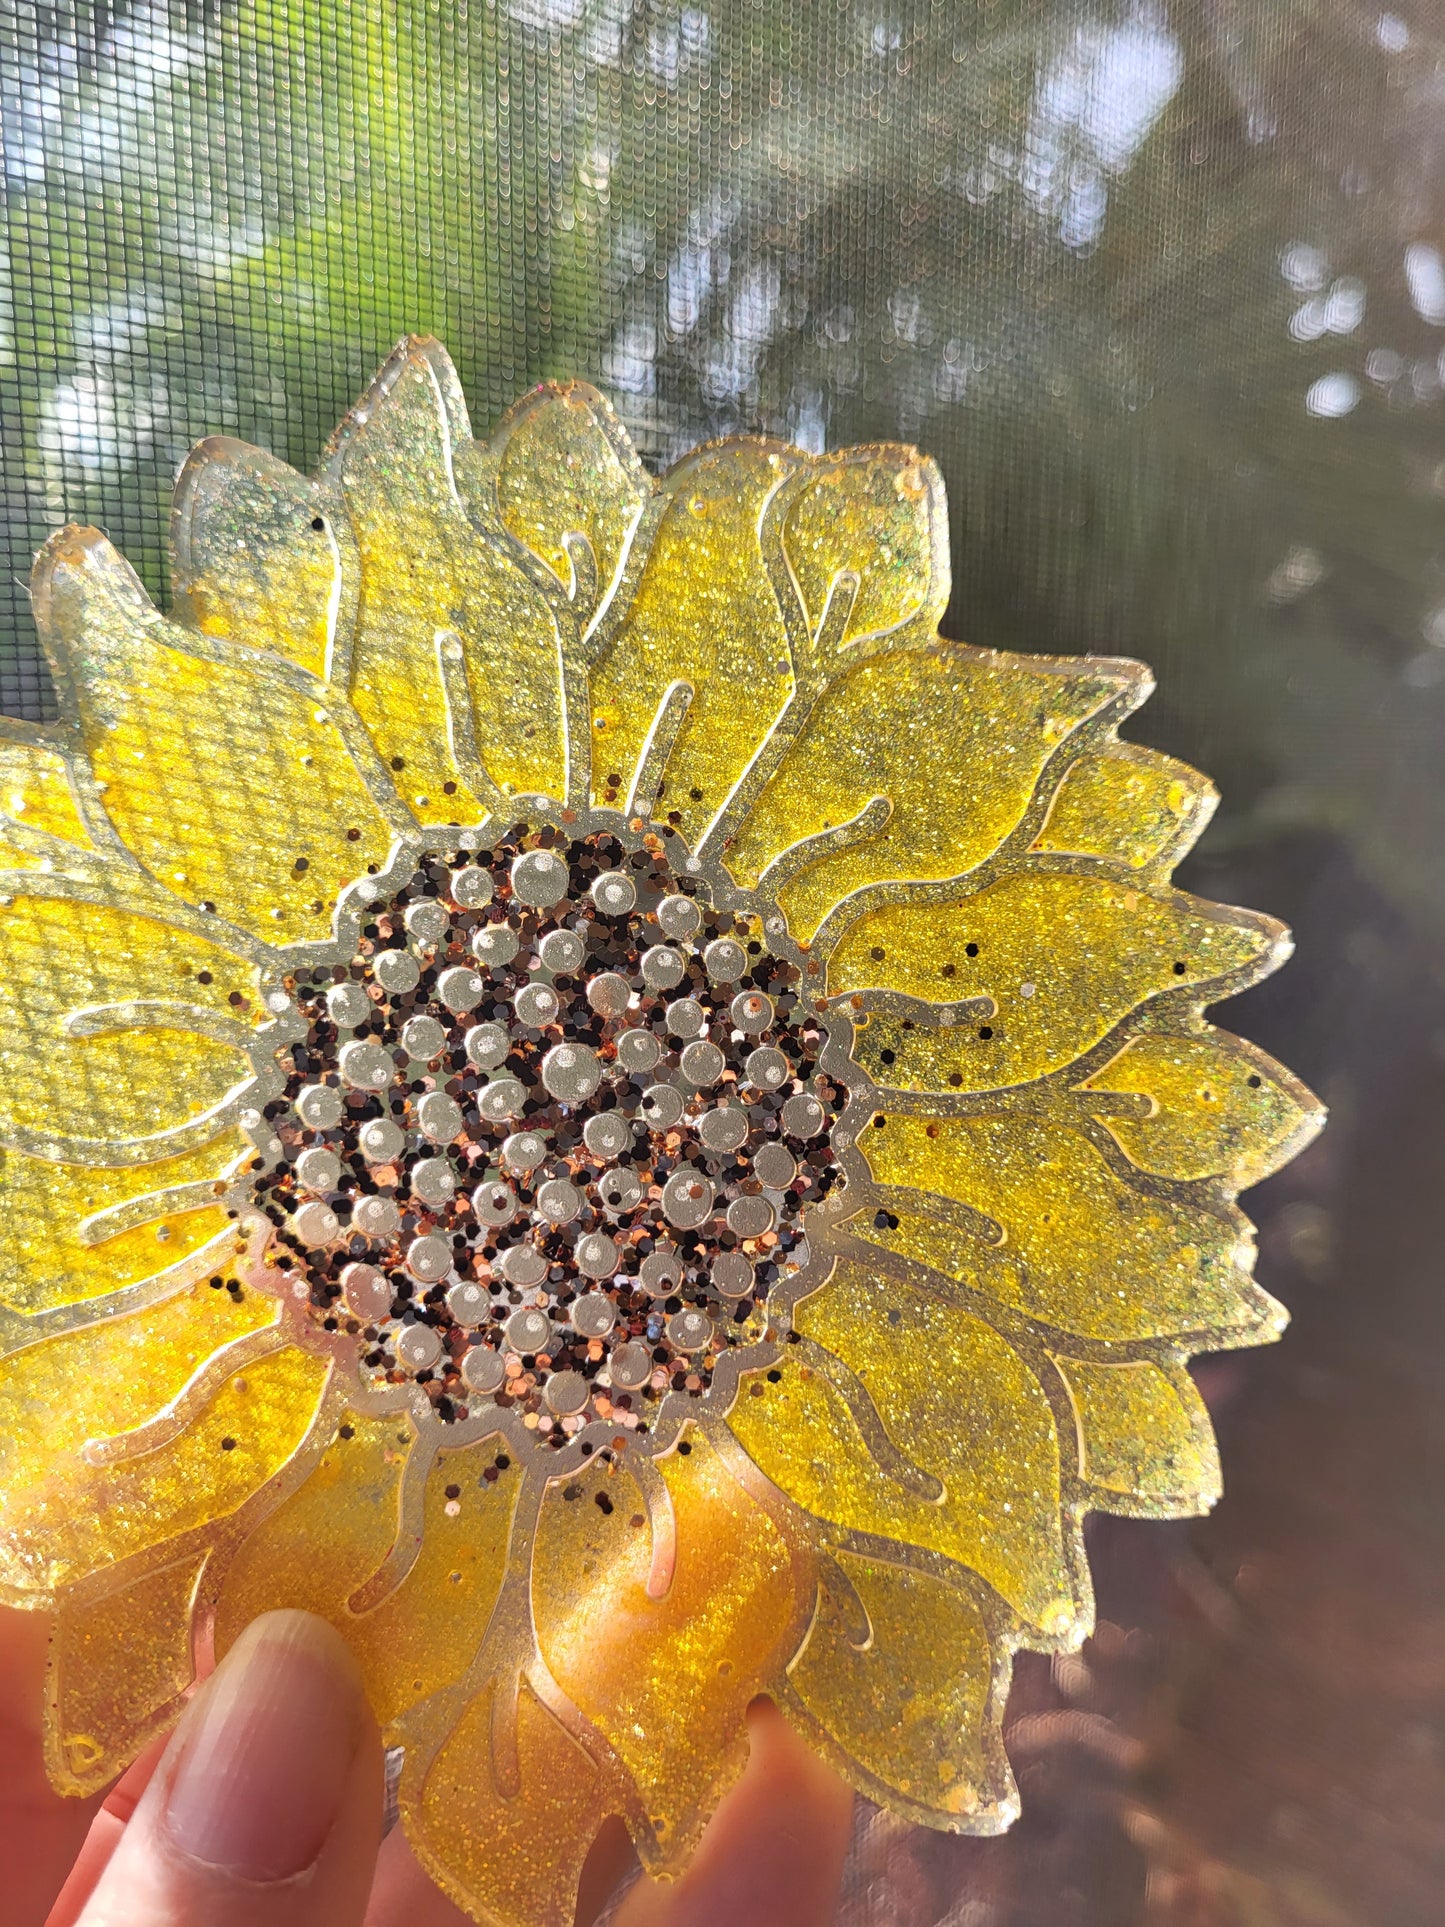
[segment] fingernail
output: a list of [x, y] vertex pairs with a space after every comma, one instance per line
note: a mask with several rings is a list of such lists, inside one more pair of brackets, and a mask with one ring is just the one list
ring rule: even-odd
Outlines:
[[334, 1632], [308, 1614], [287, 1612], [267, 1615], [246, 1630], [186, 1713], [176, 1736], [177, 1757], [165, 1796], [165, 1825], [175, 1845], [188, 1856], [256, 1883], [292, 1877], [313, 1865], [337, 1817], [347, 1777], [362, 1731], [358, 1689]]

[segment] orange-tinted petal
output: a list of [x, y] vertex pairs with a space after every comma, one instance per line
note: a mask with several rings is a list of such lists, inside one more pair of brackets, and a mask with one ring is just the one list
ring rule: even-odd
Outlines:
[[190, 1549], [179, 1559], [149, 1566], [113, 1589], [62, 1594], [56, 1611], [47, 1682], [45, 1734], [47, 1769], [59, 1791], [88, 1796], [110, 1782], [176, 1717], [193, 1676], [192, 1615], [196, 1587], [206, 1554]]
[[[686, 1450], [655, 1461], [672, 1518], [657, 1528], [675, 1535], [675, 1552], [664, 1591], [655, 1571], [655, 1546], [644, 1495], [625, 1464], [594, 1470], [570, 1483], [571, 1500], [553, 1486], [541, 1514], [534, 1564], [534, 1606], [539, 1650], [559, 1686], [602, 1734], [634, 1779], [657, 1840], [643, 1845], [649, 1864], [675, 1867], [690, 1851], [722, 1791], [740, 1771], [746, 1756], [745, 1710], [781, 1673], [801, 1635], [811, 1594], [811, 1570], [798, 1571], [787, 1541], [772, 1520], [739, 1486], [703, 1435], [689, 1430]], [[605, 1514], [595, 1502], [600, 1493], [611, 1507]]]

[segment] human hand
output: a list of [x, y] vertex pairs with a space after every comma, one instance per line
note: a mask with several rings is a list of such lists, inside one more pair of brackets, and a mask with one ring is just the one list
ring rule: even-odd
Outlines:
[[[55, 1794], [43, 1775], [39, 1737], [48, 1626], [41, 1614], [0, 1612], [0, 1828], [9, 1847], [3, 1881], [7, 1927], [366, 1927], [466, 1927], [466, 1917], [432, 1885], [397, 1830], [382, 1842], [382, 1746], [353, 1656], [328, 1624], [307, 1614], [280, 1611], [257, 1620], [193, 1697], [171, 1738], [145, 1755], [102, 1800], [74, 1801]], [[685, 1877], [673, 1884], [638, 1881], [612, 1917], [616, 1927], [720, 1927], [743, 1920], [756, 1927], [823, 1927], [831, 1919], [849, 1830], [852, 1797], [769, 1706], [751, 1715], [748, 1770], [720, 1807]], [[619, 1837], [603, 1838], [583, 1878], [578, 1924], [591, 1921], [627, 1870], [631, 1855]]]

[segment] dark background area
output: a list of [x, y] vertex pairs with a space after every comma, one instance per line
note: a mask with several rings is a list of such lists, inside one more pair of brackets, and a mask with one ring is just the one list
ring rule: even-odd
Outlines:
[[715, 433], [761, 428], [821, 449], [879, 436], [914, 439], [941, 461], [950, 493], [956, 587], [947, 632], [996, 647], [1140, 655], [1161, 685], [1131, 733], [1208, 769], [1226, 800], [1182, 882], [1291, 919], [1300, 949], [1289, 969], [1222, 1013], [1294, 1067], [1333, 1107], [1332, 1127], [1293, 1167], [1245, 1200], [1261, 1227], [1263, 1281], [1296, 1312], [1284, 1344], [1200, 1368], [1222, 1435], [1228, 1496], [1211, 1520], [1177, 1525], [1095, 1521], [1100, 1631], [1080, 1656], [1021, 1664], [1007, 1731], [1026, 1816], [1002, 1841], [957, 1841], [863, 1814], [841, 1917], [851, 1927], [1402, 1927], [1440, 1919], [1445, 1853], [1445, 1505], [1442, 1501], [1445, 1031], [1437, 958], [1445, 919], [1445, 155], [1445, 12], [1421, 0], [712, 0], [248, 0], [248, 4], [0, 4], [0, 710], [36, 719], [53, 713], [23, 590], [32, 550], [66, 518], [102, 525], [164, 600], [166, 503], [176, 464], [202, 434], [240, 434], [305, 467], [399, 333], [434, 331], [458, 360], [479, 433], [537, 377], [578, 373], [606, 389], [655, 466]]

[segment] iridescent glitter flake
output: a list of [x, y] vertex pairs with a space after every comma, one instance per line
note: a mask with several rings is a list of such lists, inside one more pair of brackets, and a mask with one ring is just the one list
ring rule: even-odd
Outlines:
[[1168, 877], [1214, 805], [1204, 778], [1115, 734], [1150, 686], [1138, 664], [1001, 655], [939, 639], [949, 580], [942, 483], [918, 452], [890, 445], [820, 456], [749, 438], [700, 449], [654, 482], [601, 397], [579, 384], [540, 387], [476, 445], [452, 367], [434, 342], [401, 345], [308, 480], [231, 440], [201, 444], [178, 481], [168, 616], [96, 530], [63, 529], [38, 560], [34, 604], [65, 714], [55, 730], [0, 730], [0, 1599], [55, 1613], [44, 1742], [57, 1786], [99, 1789], [173, 1720], [203, 1653], [276, 1605], [321, 1612], [351, 1643], [400, 1771], [401, 1822], [426, 1869], [481, 1922], [570, 1922], [580, 1870], [603, 1819], [621, 1814], [649, 1870], [675, 1874], [746, 1755], [746, 1708], [765, 1693], [838, 1773], [891, 1811], [945, 1829], [996, 1831], [1017, 1809], [998, 1729], [1013, 1651], [1076, 1647], [1092, 1622], [1080, 1522], [1088, 1509], [1172, 1517], [1213, 1503], [1219, 1467], [1188, 1357], [1277, 1336], [1284, 1313], [1251, 1279], [1251, 1230], [1233, 1200], [1318, 1128], [1319, 1107], [1285, 1071], [1202, 1015], [1287, 954], [1277, 924], [1178, 892]]

